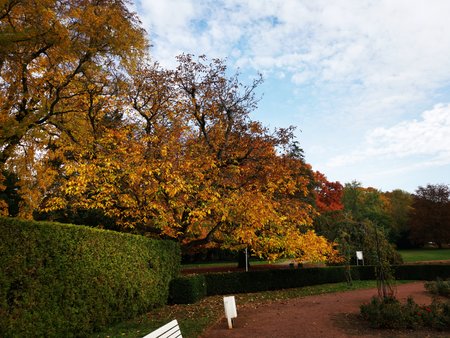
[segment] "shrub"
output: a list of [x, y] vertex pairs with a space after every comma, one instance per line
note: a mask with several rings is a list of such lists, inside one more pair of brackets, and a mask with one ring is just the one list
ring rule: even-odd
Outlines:
[[150, 308], [166, 303], [169, 289], [169, 282], [178, 272], [180, 254], [178, 244], [167, 241], [150, 240], [144, 237], [78, 226], [55, 223], [26, 221], [0, 217], [0, 336], [27, 336], [31, 332], [36, 336], [59, 337], [84, 336], [111, 323], [132, 317]]
[[370, 326], [374, 328], [395, 329], [415, 329], [424, 327], [442, 330], [450, 328], [450, 302], [442, 303], [434, 300], [430, 306], [420, 306], [414, 302], [412, 298], [408, 298], [406, 304], [401, 304], [396, 298], [392, 297], [381, 299], [377, 297], [373, 297], [370, 303], [361, 305], [360, 309], [362, 317], [369, 322]]
[[363, 318], [369, 321], [371, 327], [376, 328], [389, 328], [393, 329], [406, 328], [412, 328], [410, 325], [415, 322], [410, 320], [409, 313], [404, 311], [404, 307], [402, 305], [397, 299], [392, 297], [381, 299], [374, 296], [369, 304], [364, 304], [360, 307]]
[[450, 297], [450, 281], [448, 280], [443, 280], [439, 278], [435, 281], [433, 281], [425, 282], [425, 287], [430, 293], [441, 296]]
[[173, 304], [187, 304], [194, 303], [200, 300], [206, 296], [206, 284], [204, 275], [190, 275], [176, 278], [172, 280], [170, 284], [169, 301]]

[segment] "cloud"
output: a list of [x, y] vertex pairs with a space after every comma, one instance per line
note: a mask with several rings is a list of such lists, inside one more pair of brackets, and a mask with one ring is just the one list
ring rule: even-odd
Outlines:
[[[300, 85], [310, 82], [316, 85], [326, 85], [331, 92], [346, 86], [348, 93], [362, 99], [358, 102], [349, 102], [346, 109], [358, 114], [370, 115], [374, 109], [367, 110], [366, 103], [395, 93], [387, 107], [395, 112], [395, 107], [437, 88], [450, 80], [450, 75], [442, 69], [450, 69], [450, 28], [448, 21], [450, 1], [442, 0], [427, 1], [423, 0], [372, 1], [368, 0], [328, 1], [268, 0], [264, 1], [246, 0], [176, 0], [154, 1], [138, 0], [139, 13], [149, 33], [153, 48], [151, 52], [155, 59], [168, 66], [174, 66], [174, 57], [182, 52], [207, 55], [211, 57], [228, 57], [231, 64], [242, 69], [252, 69], [257, 72], [278, 74], [282, 69], [295, 84]], [[396, 102], [396, 92], [403, 93], [404, 98]]]
[[[362, 175], [370, 176], [385, 169], [391, 172], [412, 168], [417, 171], [424, 167], [423, 176], [428, 175], [432, 166], [444, 172], [442, 164], [449, 164], [448, 105], [434, 105], [438, 102], [450, 102], [450, 52], [450, 27], [448, 20], [450, 0], [348, 0], [342, 1], [314, 0], [167, 0], [161, 1], [135, 0], [138, 12], [150, 36], [152, 57], [166, 67], [175, 66], [175, 56], [181, 53], [205, 54], [209, 57], [227, 58], [230, 69], [239, 68], [245, 79], [261, 71], [266, 81], [260, 88], [266, 93], [253, 117], [272, 126], [278, 126], [282, 123], [302, 123], [298, 128], [305, 132], [298, 137], [304, 145], [308, 160], [315, 165], [320, 166], [343, 175], [350, 173], [356, 178]], [[349, 163], [359, 164], [349, 169]], [[368, 161], [377, 158], [381, 163]], [[434, 107], [428, 112], [423, 112], [429, 107]]]
[[430, 110], [423, 112], [420, 120], [403, 121], [389, 128], [380, 127], [374, 129], [367, 133], [366, 140], [363, 146], [347, 155], [338, 156], [331, 159], [328, 164], [331, 167], [347, 166], [369, 160], [374, 161], [382, 159], [400, 159], [408, 157], [421, 156], [426, 159], [414, 165], [417, 166], [432, 166], [450, 164], [450, 104], [437, 104]]
[[289, 68], [294, 72], [301, 72], [305, 69], [314, 70], [319, 81], [344, 81], [355, 78], [362, 78], [367, 85], [394, 85], [416, 78], [425, 71], [434, 71], [439, 68], [438, 64], [450, 62], [446, 56], [450, 46], [450, 28], [447, 24], [447, 14], [450, 10], [450, 3], [446, 1], [363, 1], [357, 0], [344, 2], [276, 0], [266, 1], [243, 0], [219, 1], [167, 0], [163, 1], [142, 1], [140, 12], [154, 42], [156, 58], [159, 52], [176, 54], [179, 49], [199, 54], [211, 51], [224, 57], [229, 56], [234, 49], [239, 48], [242, 54], [235, 60], [237, 64], [261, 70], [268, 68]]

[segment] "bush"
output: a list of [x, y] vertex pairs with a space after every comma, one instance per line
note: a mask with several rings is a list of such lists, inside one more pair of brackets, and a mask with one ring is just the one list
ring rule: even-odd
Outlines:
[[185, 276], [176, 278], [171, 281], [170, 286], [169, 301], [173, 304], [187, 304], [194, 303], [200, 300], [206, 296], [206, 284], [204, 275], [192, 275], [190, 276]]
[[381, 299], [377, 297], [373, 297], [370, 303], [361, 305], [360, 309], [362, 317], [369, 322], [371, 327], [375, 328], [394, 329], [415, 329], [424, 327], [442, 330], [450, 328], [450, 302], [442, 303], [434, 300], [430, 306], [420, 306], [414, 302], [412, 298], [408, 298], [406, 304], [401, 304], [397, 299], [393, 297]]
[[178, 272], [180, 257], [179, 246], [174, 242], [151, 240], [144, 237], [78, 226], [54, 223], [25, 221], [11, 218], [0, 218], [0, 336], [27, 336], [32, 332], [34, 336], [61, 337], [84, 336], [111, 323], [135, 316], [149, 309], [166, 303], [169, 289], [169, 282]]
[[445, 280], [445, 281], [439, 278], [435, 281], [430, 281], [425, 283], [425, 287], [430, 293], [441, 296], [450, 297], [450, 282], [449, 280]]

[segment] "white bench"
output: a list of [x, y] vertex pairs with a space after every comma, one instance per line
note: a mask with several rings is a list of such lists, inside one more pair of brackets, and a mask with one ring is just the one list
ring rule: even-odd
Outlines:
[[143, 337], [144, 338], [182, 338], [181, 332], [178, 323], [176, 319], [175, 319], [154, 331]]

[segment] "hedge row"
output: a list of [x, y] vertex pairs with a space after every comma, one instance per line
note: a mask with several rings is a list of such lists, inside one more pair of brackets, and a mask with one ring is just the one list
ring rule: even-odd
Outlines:
[[[241, 272], [221, 273], [212, 273], [201, 275], [193, 275], [175, 279], [172, 283], [174, 285], [181, 285], [177, 288], [171, 288], [171, 300], [175, 303], [179, 303], [194, 302], [202, 298], [200, 295], [219, 295], [265, 291], [301, 287], [329, 283], [346, 282], [345, 267], [339, 266], [334, 267], [316, 268], [307, 268], [279, 270], [272, 270]], [[434, 280], [438, 277], [444, 279], [450, 277], [450, 266], [442, 265], [401, 265], [397, 266], [393, 266], [395, 278], [399, 280]], [[375, 266], [354, 266], [350, 269], [353, 280], [375, 280]]]
[[205, 275], [193, 275], [191, 276], [184, 276], [177, 278], [173, 279], [170, 284], [170, 291], [169, 302], [173, 304], [187, 304], [194, 303], [200, 300], [206, 296], [207, 289], [206, 284]]
[[450, 265], [446, 265], [438, 264], [434, 265], [428, 264], [423, 265], [416, 264], [412, 265], [404, 265], [394, 266], [395, 276], [396, 280], [425, 280], [429, 281], [432, 280], [436, 280], [437, 278], [444, 279], [450, 278]]
[[166, 303], [168, 296], [170, 280], [178, 274], [180, 255], [179, 247], [175, 242], [151, 240], [144, 237], [78, 226], [44, 222], [25, 221], [9, 218], [0, 218], [0, 336], [5, 337], [34, 335], [32, 336], [63, 337], [84, 336], [109, 324], [132, 317], [149, 309]]

